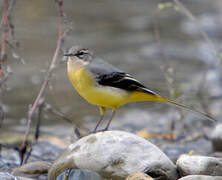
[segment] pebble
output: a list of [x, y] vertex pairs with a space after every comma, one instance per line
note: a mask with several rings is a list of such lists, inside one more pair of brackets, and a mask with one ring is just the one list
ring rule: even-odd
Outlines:
[[68, 170], [65, 172], [59, 175], [56, 180], [65, 180], [67, 177], [68, 174], [68, 179], [71, 180], [102, 180], [101, 176], [100, 176], [96, 173], [91, 171], [85, 170], [77, 170], [72, 169], [69, 173], [69, 170]]
[[142, 172], [138, 172], [134, 173], [130, 175], [125, 179], [127, 180], [154, 180], [152, 177]]
[[192, 175], [203, 175], [218, 176], [222, 176], [222, 159], [218, 158], [205, 156], [193, 155], [186, 155], [184, 154], [179, 157], [176, 163], [178, 169], [181, 176]]
[[78, 169], [87, 169], [91, 171], [96, 172], [104, 178], [121, 179], [125, 179], [129, 175], [135, 172], [144, 172], [152, 177], [153, 177], [165, 180], [176, 180], [178, 176], [177, 172], [176, 167], [170, 159], [157, 147], [148, 141], [136, 135], [127, 132], [119, 131], [106, 131], [104, 132], [99, 132], [95, 134], [91, 134], [82, 138], [68, 147], [53, 164], [49, 171], [48, 176], [49, 180], [55, 180], [58, 175], [66, 170], [71, 168]]
[[34, 161], [36, 162], [31, 162], [15, 168], [12, 173], [14, 175], [19, 176], [32, 177], [38, 175], [45, 174], [47, 173], [49, 168], [50, 168], [51, 164], [50, 162], [42, 161]]
[[222, 180], [222, 177], [220, 176], [215, 176], [201, 175], [188, 175], [190, 176], [186, 176], [179, 179], [180, 180]]
[[23, 177], [18, 177], [11, 174], [7, 172], [0, 172], [0, 179], [3, 180], [34, 180], [34, 179]]

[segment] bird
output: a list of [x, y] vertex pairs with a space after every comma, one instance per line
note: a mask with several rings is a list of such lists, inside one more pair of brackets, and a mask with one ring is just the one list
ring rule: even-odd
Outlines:
[[77, 92], [87, 101], [91, 104], [98, 106], [100, 111], [100, 118], [98, 122], [95, 127], [93, 132], [97, 132], [97, 128], [98, 128], [106, 113], [106, 109], [108, 108], [112, 109], [112, 114], [106, 126], [102, 131], [106, 131], [109, 127], [112, 120], [118, 108], [128, 103], [140, 101], [153, 101], [173, 104], [180, 107], [194, 112], [199, 114], [212, 121], [216, 121], [215, 119], [206, 113], [197, 110], [190, 107], [186, 105], [162, 96], [148, 88], [143, 84], [131, 75], [117, 68], [100, 58], [94, 56], [93, 52], [88, 49], [81, 46], [72, 46], [69, 50], [64, 56], [68, 57], [67, 60], [67, 71], [68, 77], [71, 83]]

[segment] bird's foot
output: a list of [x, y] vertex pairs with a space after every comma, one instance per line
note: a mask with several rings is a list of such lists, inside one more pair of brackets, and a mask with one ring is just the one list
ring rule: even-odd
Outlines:
[[108, 130], [107, 128], [103, 128], [105, 129], [98, 130], [94, 130], [91, 132], [89, 133], [92, 134], [100, 132], [104, 132]]
[[75, 127], [74, 132], [78, 139], [82, 138], [83, 136], [80, 132], [78, 128], [76, 128]]
[[100, 132], [104, 132], [108, 130], [109, 129], [105, 128], [100, 130], [94, 130], [85, 134], [81, 134], [79, 130], [77, 129], [79, 128], [75, 128], [74, 133], [75, 131], [75, 134], [78, 138], [79, 139], [86, 136]]

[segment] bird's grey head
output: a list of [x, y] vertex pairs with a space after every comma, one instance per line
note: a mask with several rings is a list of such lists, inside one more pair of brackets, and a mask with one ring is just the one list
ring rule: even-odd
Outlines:
[[65, 55], [63, 56], [74, 57], [70, 59], [73, 59], [79, 60], [81, 61], [88, 62], [92, 60], [93, 54], [92, 52], [87, 49], [80, 46], [74, 46], [70, 48], [67, 54], [63, 54]]

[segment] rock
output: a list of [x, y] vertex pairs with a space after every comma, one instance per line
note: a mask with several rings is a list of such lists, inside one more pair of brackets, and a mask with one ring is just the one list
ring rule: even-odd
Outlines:
[[138, 172], [134, 173], [130, 175], [125, 179], [127, 180], [155, 180], [153, 178], [142, 172]]
[[38, 161], [34, 162], [28, 163], [14, 169], [12, 173], [14, 175], [19, 176], [32, 177], [37, 176], [39, 175], [48, 173], [48, 169], [50, 168], [51, 164], [50, 162], [42, 161]]
[[50, 180], [55, 180], [57, 176], [64, 171], [71, 168], [76, 169], [87, 169], [96, 172], [105, 178], [120, 179], [124, 179], [129, 175], [135, 172], [144, 172], [152, 177], [167, 180], [172, 180], [177, 179], [178, 176], [177, 171], [175, 166], [169, 158], [157, 147], [148, 141], [142, 138], [130, 133], [118, 131], [106, 131], [93, 134], [87, 136], [82, 138], [67, 148], [53, 164], [49, 171], [48, 176]]
[[22, 177], [18, 177], [11, 174], [7, 172], [0, 172], [0, 179], [3, 180], [34, 180], [34, 179]]
[[217, 158], [213, 157], [202, 156], [192, 155], [181, 155], [177, 161], [177, 163], [176, 164], [181, 176], [192, 175], [203, 175], [218, 176], [222, 176], [222, 159]]
[[102, 180], [102, 178], [96, 173], [91, 171], [85, 170], [76, 170], [72, 169], [69, 173], [68, 171], [70, 170], [68, 170], [65, 172], [59, 175], [56, 180], [63, 180], [67, 177], [65, 177], [68, 173], [68, 179], [71, 180]]
[[209, 138], [211, 139], [212, 144], [214, 151], [222, 151], [222, 124], [217, 124], [211, 133]]
[[220, 176], [215, 176], [201, 175], [188, 175], [190, 176], [186, 176], [179, 179], [180, 180], [222, 180], [222, 177]]

